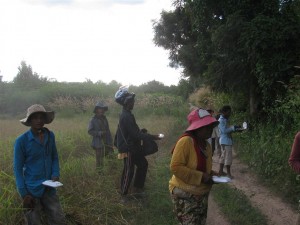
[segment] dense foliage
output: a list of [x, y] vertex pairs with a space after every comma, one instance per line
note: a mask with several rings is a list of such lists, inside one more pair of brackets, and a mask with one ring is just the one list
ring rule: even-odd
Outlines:
[[216, 91], [228, 92], [232, 95], [239, 95], [246, 96], [243, 100], [248, 102], [247, 110], [252, 114], [266, 112], [272, 108], [275, 100], [281, 101], [285, 97], [286, 91], [283, 84], [287, 84], [295, 76], [295, 66], [299, 65], [300, 59], [300, 19], [299, 0], [278, 1], [272, 0], [257, 1], [245, 0], [241, 1], [227, 0], [223, 1], [211, 0], [173, 0], [175, 9], [169, 12], [163, 11], [160, 20], [154, 22], [153, 26], [155, 33], [154, 40], [155, 44], [169, 50], [170, 66], [180, 66], [184, 68], [184, 75], [197, 87], [207, 85]]
[[224, 104], [232, 105], [234, 112], [232, 123], [239, 124], [244, 120], [250, 122], [250, 130], [239, 135], [235, 135], [235, 148], [239, 156], [269, 184], [281, 193], [288, 193], [285, 197], [296, 205], [300, 191], [300, 182], [295, 173], [289, 168], [288, 161], [293, 139], [300, 126], [300, 38], [300, 0], [269, 0], [259, 1], [243, 0], [239, 1], [233, 0], [220, 1], [216, 0], [173, 0], [174, 10], [168, 12], [162, 11], [161, 18], [153, 23], [155, 33], [154, 40], [155, 44], [169, 51], [170, 66], [183, 66], [183, 76], [187, 77], [182, 87], [190, 87], [190, 93], [196, 90], [189, 98], [190, 102], [206, 107], [211, 107], [217, 110]]

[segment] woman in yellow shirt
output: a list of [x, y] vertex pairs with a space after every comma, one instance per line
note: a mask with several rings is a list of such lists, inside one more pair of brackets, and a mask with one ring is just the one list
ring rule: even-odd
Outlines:
[[212, 153], [211, 146], [206, 140], [212, 136], [213, 129], [219, 122], [214, 118], [204, 109], [194, 109], [188, 116], [189, 126], [177, 142], [172, 152], [172, 157], [170, 165], [171, 172], [173, 174], [169, 182], [169, 188], [174, 206], [174, 211], [179, 221], [182, 225], [204, 225], [206, 222], [208, 203], [208, 196], [213, 183], [212, 176], [217, 174], [212, 171]]

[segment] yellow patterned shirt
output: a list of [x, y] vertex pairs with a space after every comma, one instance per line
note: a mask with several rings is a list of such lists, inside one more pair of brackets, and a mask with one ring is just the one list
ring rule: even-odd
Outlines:
[[[201, 195], [209, 192], [212, 186], [211, 184], [205, 184], [201, 182], [202, 178], [203, 172], [197, 170], [197, 155], [194, 147], [194, 143], [192, 138], [188, 136], [184, 136], [178, 140], [174, 149], [170, 165], [170, 169], [173, 175], [169, 182], [169, 187], [170, 193], [176, 187], [181, 189], [194, 195]], [[207, 143], [205, 152], [207, 156], [206, 163], [206, 172], [211, 174], [212, 170], [212, 152], [211, 147], [209, 143]]]

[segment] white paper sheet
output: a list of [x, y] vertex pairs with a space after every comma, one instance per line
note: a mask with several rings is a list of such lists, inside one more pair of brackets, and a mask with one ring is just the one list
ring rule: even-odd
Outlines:
[[64, 185], [62, 183], [58, 181], [47, 180], [42, 183], [42, 184], [46, 186], [55, 187], [53, 188], [59, 187]]
[[160, 139], [164, 138], [164, 134], [159, 134], [159, 138], [162, 138]]
[[212, 178], [215, 183], [226, 183], [231, 182], [231, 179], [229, 177], [223, 176], [218, 177], [220, 176], [213, 176]]

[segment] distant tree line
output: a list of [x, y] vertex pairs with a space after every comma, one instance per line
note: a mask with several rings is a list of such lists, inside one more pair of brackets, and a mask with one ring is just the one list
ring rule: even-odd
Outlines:
[[[24, 112], [29, 105], [36, 103], [47, 105], [56, 101], [57, 102], [59, 98], [72, 99], [76, 99], [76, 102], [80, 101], [85, 101], [88, 99], [104, 99], [113, 98], [115, 93], [122, 84], [116, 81], [112, 81], [108, 84], [101, 81], [93, 82], [89, 80], [82, 82], [58, 82], [42, 76], [33, 71], [32, 67], [23, 60], [18, 68], [18, 72], [12, 82], [0, 82], [0, 114], [5, 115], [9, 114], [14, 115]], [[139, 94], [164, 94], [182, 96], [177, 86], [166, 86], [162, 83], [154, 80], [139, 86], [130, 86], [130, 91]]]

